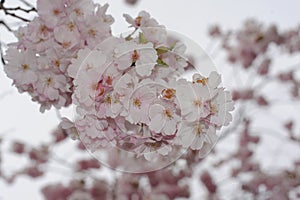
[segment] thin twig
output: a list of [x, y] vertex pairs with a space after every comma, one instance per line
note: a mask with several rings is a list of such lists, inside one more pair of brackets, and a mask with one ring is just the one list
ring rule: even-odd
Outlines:
[[1, 0], [0, 3], [0, 9], [1, 11], [2, 9], [5, 14], [6, 15], [13, 17], [26, 22], [27, 22], [31, 21], [14, 13], [14, 11], [20, 11], [28, 13], [31, 12], [36, 12], [36, 9], [32, 6], [30, 6], [30, 9], [21, 8], [20, 6], [13, 8], [11, 8], [5, 7], [4, 2], [5, 4], [5, 0]]
[[25, 5], [29, 7], [34, 9], [34, 11], [36, 11], [35, 7], [30, 3], [25, 0], [18, 0], [21, 2]]
[[2, 24], [8, 31], [12, 32], [12, 29], [6, 24], [7, 23], [2, 20], [0, 20], [0, 24]]
[[3, 65], [6, 65], [4, 58], [4, 54], [2, 48], [2, 44], [0, 41], [0, 51], [1, 61]]
[[23, 21], [25, 22], [29, 22], [31, 21], [27, 19], [15, 14], [16, 13], [11, 13], [6, 10], [4, 10], [4, 12], [5, 14], [13, 17]]
[[34, 8], [26, 9], [19, 6], [18, 7], [12, 8], [6, 8], [6, 10], [13, 11], [22, 11], [27, 13], [34, 12], [37, 10]]

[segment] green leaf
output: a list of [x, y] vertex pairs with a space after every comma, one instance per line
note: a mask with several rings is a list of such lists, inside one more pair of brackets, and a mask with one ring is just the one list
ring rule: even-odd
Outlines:
[[133, 39], [130, 34], [129, 36], [125, 37], [125, 40], [128, 41], [132, 40]]
[[160, 55], [168, 52], [171, 50], [167, 47], [161, 46], [162, 47], [158, 47], [156, 50], [158, 55]]
[[162, 59], [158, 58], [157, 61], [157, 63], [158, 65], [168, 67], [168, 63], [167, 65]]
[[139, 32], [139, 43], [144, 44], [148, 43], [147, 39], [145, 38], [143, 33]]

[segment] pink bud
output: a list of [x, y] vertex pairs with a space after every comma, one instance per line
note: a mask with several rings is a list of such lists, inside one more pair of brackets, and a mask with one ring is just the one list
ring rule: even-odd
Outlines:
[[14, 142], [12, 146], [12, 151], [15, 153], [20, 154], [24, 153], [25, 147], [25, 145], [23, 143], [19, 142]]
[[265, 75], [269, 72], [269, 68], [271, 63], [271, 60], [269, 59], [264, 59], [262, 63], [260, 65], [257, 71], [258, 74], [261, 75]]
[[240, 93], [237, 91], [233, 91], [232, 94], [232, 99], [235, 101], [239, 99], [240, 99]]
[[78, 161], [78, 169], [79, 171], [91, 169], [97, 169], [101, 167], [99, 163], [96, 159], [92, 159], [88, 160], [84, 160]]
[[260, 141], [260, 137], [258, 136], [251, 136], [250, 138], [249, 136], [249, 141], [256, 144]]
[[131, 5], [135, 5], [138, 1], [139, 0], [125, 0], [126, 3]]
[[291, 72], [284, 73], [284, 72], [279, 74], [278, 77], [279, 80], [284, 82], [285, 81], [293, 81], [294, 80], [293, 71], [289, 71]]
[[44, 173], [36, 166], [32, 166], [27, 168], [24, 170], [24, 173], [33, 178], [36, 178], [42, 176]]
[[200, 177], [200, 178], [202, 182], [205, 186], [209, 193], [216, 193], [217, 189], [217, 185], [214, 182], [214, 181], [211, 176], [208, 172], [204, 172]]
[[78, 150], [86, 150], [86, 148], [82, 142], [80, 140], [77, 145]]
[[250, 67], [257, 56], [255, 52], [252, 51], [247, 48], [243, 48], [242, 50], [241, 48], [240, 55], [242, 60], [242, 64], [245, 69], [249, 68]]
[[71, 192], [70, 188], [66, 187], [61, 184], [52, 184], [54, 185], [49, 185], [45, 187], [42, 189], [42, 193], [44, 196], [46, 200], [52, 200], [65, 199], [72, 194], [72, 190]]
[[54, 138], [55, 143], [58, 143], [66, 139], [67, 137], [67, 135], [63, 129], [59, 128], [58, 128], [52, 132], [52, 134]]
[[259, 106], [268, 106], [269, 104], [267, 100], [262, 96], [260, 96], [256, 98], [256, 101]]
[[43, 146], [38, 149], [33, 148], [33, 149], [30, 150], [29, 154], [28, 154], [30, 159], [35, 161], [39, 163], [43, 163], [47, 162], [48, 158], [48, 148], [45, 146]]
[[221, 31], [219, 26], [218, 25], [214, 25], [210, 27], [209, 30], [209, 35], [212, 37], [217, 37], [221, 35]]
[[295, 98], [299, 97], [299, 87], [297, 85], [293, 85], [293, 87], [291, 89], [291, 95]]
[[289, 121], [285, 123], [284, 126], [288, 131], [292, 131], [293, 125], [294, 127], [294, 122], [293, 121]]

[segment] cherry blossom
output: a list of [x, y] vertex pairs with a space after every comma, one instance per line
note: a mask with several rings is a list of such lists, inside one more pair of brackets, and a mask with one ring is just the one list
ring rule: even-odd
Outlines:
[[[53, 106], [57, 108], [66, 107], [72, 103], [73, 84], [72, 79], [77, 73], [70, 64], [72, 59], [78, 56], [78, 52], [86, 47], [94, 48], [96, 44], [101, 42], [111, 36], [111, 32], [110, 27], [113, 22], [113, 18], [109, 15], [106, 15], [108, 5], [103, 6], [96, 4], [89, 0], [79, 1], [64, 1], [60, 0], [52, 1], [47, 1], [37, 0], [38, 16], [33, 19], [28, 25], [19, 29], [16, 33], [19, 42], [10, 45], [5, 58], [8, 64], [5, 67], [8, 77], [14, 80], [16, 86], [20, 92], [28, 92], [31, 96], [33, 101], [37, 101], [41, 106], [40, 111], [44, 112], [46, 109], [50, 109]], [[51, 79], [51, 87], [45, 87], [45, 79]], [[70, 75], [66, 72], [73, 71]], [[15, 56], [17, 59], [12, 60]]]
[[[154, 160], [159, 161], [167, 158], [171, 160], [181, 148], [190, 148], [207, 152], [216, 142], [217, 136], [216, 132], [232, 120], [230, 112], [234, 109], [229, 92], [220, 86], [221, 76], [214, 70], [206, 77], [190, 69], [198, 67], [191, 65], [186, 54], [187, 47], [182, 40], [171, 36], [166, 28], [158, 23], [148, 12], [142, 11], [135, 17], [124, 14], [125, 19], [133, 29], [131, 33], [119, 36], [112, 35], [111, 26], [114, 21], [111, 15], [106, 14], [108, 4], [102, 6], [90, 0], [64, 0], [52, 2], [37, 1], [38, 15], [26, 27], [18, 29], [17, 36], [19, 41], [11, 45], [7, 52], [5, 70], [9, 78], [13, 79], [15, 85], [20, 91], [29, 93], [33, 101], [37, 101], [41, 106], [39, 110], [43, 112], [54, 107], [58, 109], [74, 104], [75, 108], [75, 118], [71, 120], [62, 117], [59, 130], [74, 139], [80, 139], [90, 152], [97, 152], [105, 148], [110, 151], [114, 148], [119, 148], [134, 154], [135, 158], [149, 161]], [[182, 78], [189, 73], [189, 78]], [[57, 134], [58, 142], [61, 135]]]
[[145, 112], [147, 113], [149, 112], [149, 108], [151, 104], [156, 98], [156, 94], [155, 90], [151, 87], [150, 86], [146, 86], [137, 89], [132, 96], [129, 103], [129, 115], [126, 117], [130, 122], [135, 123], [142, 123], [149, 124], [149, 120], [150, 120], [147, 114], [145, 116]]
[[150, 106], [149, 111], [149, 116], [151, 121], [149, 127], [151, 130], [157, 133], [161, 133], [167, 135], [171, 135], [175, 134], [176, 130], [177, 123], [179, 122], [180, 118], [174, 111], [175, 109], [171, 107], [165, 107], [159, 104], [154, 104]]
[[[174, 199], [180, 198], [213, 199], [223, 198], [224, 186], [236, 187], [231, 198], [269, 199], [299, 199], [299, 159], [291, 161], [288, 169], [280, 169], [273, 173], [272, 168], [263, 169], [262, 160], [257, 159], [258, 148], [267, 138], [261, 136], [269, 130], [260, 131], [252, 111], [263, 106], [272, 107], [272, 99], [265, 93], [261, 93], [259, 86], [274, 82], [279, 83], [276, 87], [290, 85], [294, 91], [289, 95], [284, 95], [295, 102], [299, 88], [299, 78], [296, 68], [273, 74], [273, 59], [265, 55], [271, 45], [276, 45], [285, 51], [296, 53], [299, 49], [299, 27], [281, 34], [274, 25], [266, 28], [256, 21], [248, 21], [240, 30], [225, 33], [218, 27], [214, 27], [209, 31], [213, 38], [222, 38], [223, 46], [231, 62], [240, 65], [245, 75], [250, 75], [251, 84], [244, 88], [233, 88], [233, 98], [238, 108], [233, 125], [224, 131], [224, 136], [232, 132], [237, 140], [229, 145], [237, 148], [224, 156], [224, 149], [214, 149], [208, 159], [204, 158], [212, 149], [220, 135], [220, 130], [232, 121], [233, 102], [230, 94], [221, 84], [221, 75], [214, 71], [207, 77], [198, 72], [193, 72], [190, 79], [183, 79], [182, 75], [189, 74], [190, 65], [185, 58], [185, 45], [166, 36], [166, 30], [147, 13], [142, 11], [136, 19], [127, 15], [126, 18], [135, 29], [137, 35], [132, 34], [128, 37], [110, 37], [110, 26], [113, 21], [112, 17], [105, 14], [107, 6], [94, 5], [90, 0], [78, 1], [63, 0], [59, 1], [38, 1], [38, 17], [17, 32], [18, 42], [11, 45], [7, 53], [5, 71], [20, 92], [27, 92], [45, 109], [64, 107], [72, 103], [76, 105], [75, 118], [71, 120], [62, 117], [59, 127], [52, 132], [51, 141], [42, 145], [34, 146], [20, 142], [13, 142], [11, 150], [19, 157], [26, 156], [32, 162], [8, 176], [2, 167], [4, 155], [0, 154], [0, 178], [10, 184], [22, 175], [35, 179], [46, 175], [48, 170], [51, 174], [55, 173], [52, 166], [57, 162], [72, 175], [60, 183], [51, 183], [43, 187], [42, 194], [46, 200], [67, 199]], [[98, 161], [88, 155], [73, 162], [69, 159], [65, 162], [56, 157], [64, 155], [61, 150], [56, 154], [54, 148], [64, 144], [66, 135], [74, 139], [80, 139], [84, 144], [73, 141], [80, 150], [80, 155], [84, 154], [85, 147], [90, 151], [107, 153], [109, 166], [117, 169], [145, 167], [143, 173], [137, 174], [124, 173], [113, 176], [108, 180], [102, 176], [102, 168]], [[282, 137], [271, 129], [271, 137], [298, 147], [300, 139], [297, 133], [296, 119], [290, 118], [282, 123]], [[174, 151], [183, 149], [187, 151], [171, 165], [163, 169], [151, 172], [151, 163], [156, 162], [160, 163], [173, 157]], [[143, 102], [143, 109], [132, 110], [134, 105], [133, 97]], [[68, 38], [53, 32], [56, 28], [73, 37]], [[21, 70], [25, 62], [28, 66], [28, 75]], [[220, 176], [224, 171], [223, 167], [228, 169], [225, 179]], [[264, 81], [255, 87], [256, 77]], [[195, 183], [197, 186], [196, 197], [192, 195]], [[201, 187], [206, 195], [197, 196]], [[146, 63], [149, 68], [136, 69]], [[128, 152], [133, 153], [135, 157], [126, 157]], [[69, 39], [71, 47], [63, 45]], [[245, 70], [252, 70], [257, 77]], [[291, 117], [287, 111], [283, 117]], [[276, 154], [274, 158], [279, 159], [280, 155]], [[284, 154], [285, 162], [289, 161]], [[136, 61], [141, 58], [141, 64]]]
[[205, 152], [209, 151], [216, 142], [217, 138], [216, 131], [214, 127], [209, 127], [208, 129], [206, 124], [205, 126], [205, 123], [197, 122], [192, 123], [192, 124], [188, 122], [183, 122], [181, 125], [179, 132], [179, 136], [178, 137], [181, 143], [184, 147], [189, 147], [194, 150], [200, 150]]
[[37, 76], [34, 71], [37, 69], [36, 56], [34, 52], [30, 50], [25, 51], [27, 52], [21, 53], [18, 49], [12, 48], [11, 47], [8, 51], [8, 55], [6, 57], [8, 64], [6, 68], [5, 69], [6, 72], [8, 77], [14, 80], [15, 80], [16, 84], [21, 85], [25, 84], [28, 85], [35, 83], [36, 80], [37, 82]]

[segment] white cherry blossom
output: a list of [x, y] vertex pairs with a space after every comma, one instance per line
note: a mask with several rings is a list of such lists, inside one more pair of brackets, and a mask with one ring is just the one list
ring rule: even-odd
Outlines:
[[37, 70], [36, 56], [34, 52], [30, 50], [28, 50], [24, 52], [19, 51], [19, 50], [14, 48], [10, 48], [7, 52], [7, 56], [4, 58], [6, 59], [8, 63], [4, 68], [5, 71], [8, 77], [14, 80], [16, 84], [32, 84], [37, 81], [37, 75], [35, 72], [36, 68]]
[[154, 104], [150, 106], [149, 111], [150, 122], [149, 126], [150, 130], [151, 130], [157, 133], [161, 133], [167, 135], [171, 135], [175, 134], [177, 128], [177, 124], [181, 118], [175, 113], [175, 109], [171, 107], [165, 107], [159, 104]]
[[148, 114], [150, 105], [151, 105], [156, 98], [156, 91], [152, 88], [148, 86], [144, 86], [137, 89], [136, 89], [130, 99], [128, 116], [125, 118], [132, 123], [142, 123], [149, 124], [149, 118]]
[[200, 122], [195, 122], [191, 123], [186, 121], [183, 121], [180, 128], [179, 129], [178, 137], [177, 139], [181, 142], [179, 142], [184, 148], [189, 147], [194, 150], [200, 150], [203, 146], [205, 144], [211, 147], [216, 143], [217, 139], [216, 130], [213, 126], [207, 127], [204, 123]]

